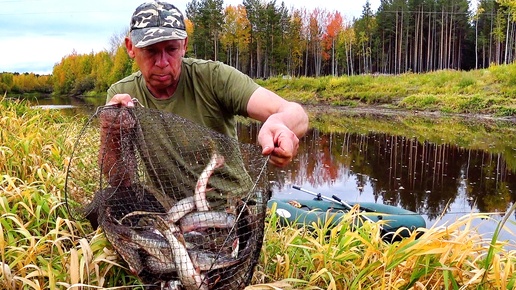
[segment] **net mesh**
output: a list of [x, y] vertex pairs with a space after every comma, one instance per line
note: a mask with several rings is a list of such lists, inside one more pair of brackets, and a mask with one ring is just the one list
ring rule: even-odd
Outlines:
[[113, 247], [126, 263], [131, 272], [139, 277], [144, 284], [170, 289], [243, 289], [250, 281], [254, 267], [258, 260], [263, 238], [266, 203], [270, 196], [266, 170], [267, 158], [263, 157], [257, 145], [245, 144], [173, 114], [140, 107], [124, 108], [106, 106], [99, 108], [87, 122], [77, 138], [67, 173], [66, 188], [67, 202], [73, 215], [88, 218], [94, 227], [100, 226]]

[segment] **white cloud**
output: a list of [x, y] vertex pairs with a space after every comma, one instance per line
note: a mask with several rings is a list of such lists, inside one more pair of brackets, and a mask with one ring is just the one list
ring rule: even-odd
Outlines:
[[23, 36], [10, 38], [1, 41], [1, 47], [8, 47], [10, 52], [0, 54], [0, 71], [19, 72], [32, 72], [40, 74], [50, 74], [54, 65], [61, 61], [62, 57], [71, 54], [74, 49], [78, 53], [88, 53], [105, 49], [108, 41], [105, 39], [99, 39], [91, 40], [66, 34], [53, 36], [48, 36], [29, 34]]
[[[131, 15], [135, 8], [145, 0], [96, 0], [80, 1], [58, 0], [18, 0], [2, 2], [2, 7], [0, 11], [0, 59], [0, 72], [33, 72], [41, 74], [51, 73], [53, 66], [74, 50], [80, 53], [98, 52], [104, 49], [109, 49], [109, 40], [113, 35], [118, 34], [128, 27]], [[317, 7], [331, 11], [337, 10], [346, 15], [352, 15], [359, 16], [366, 0], [352, 1], [330, 1], [284, 0], [287, 8], [300, 8], [304, 7], [311, 10]], [[184, 12], [189, 1], [182, 0], [171, 2]], [[223, 6], [241, 4], [243, 0], [225, 0]], [[372, 0], [373, 11], [378, 7], [374, 3], [380, 0]], [[277, 0], [277, 6], [282, 2]]]

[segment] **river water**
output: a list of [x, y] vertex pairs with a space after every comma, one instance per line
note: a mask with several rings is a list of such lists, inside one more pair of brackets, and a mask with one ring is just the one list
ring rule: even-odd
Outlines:
[[[516, 200], [516, 122], [487, 119], [472, 120], [452, 117], [418, 116], [411, 114], [405, 116], [364, 113], [350, 113], [345, 110], [320, 111], [308, 108], [311, 118], [311, 127], [307, 135], [301, 139], [298, 154], [292, 163], [286, 169], [272, 169], [273, 195], [282, 198], [312, 199], [312, 195], [293, 189], [293, 185], [327, 196], [335, 195], [346, 201], [381, 203], [405, 208], [423, 216], [427, 223], [427, 227], [443, 226], [472, 213], [488, 213], [487, 218], [475, 218], [473, 222], [474, 228], [486, 238], [490, 239], [500, 220]], [[102, 100], [89, 101], [63, 99], [39, 101], [39, 105], [49, 108], [72, 107], [62, 111], [68, 114], [91, 114], [95, 107], [102, 104]], [[239, 138], [242, 142], [255, 143], [260, 124], [245, 122], [238, 125]], [[509, 240], [516, 245], [516, 216], [514, 212], [499, 235], [499, 240]]]

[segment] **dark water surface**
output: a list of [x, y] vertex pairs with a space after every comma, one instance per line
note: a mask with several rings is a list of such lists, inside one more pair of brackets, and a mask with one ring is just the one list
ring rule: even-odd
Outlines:
[[[471, 121], [458, 119], [438, 120], [431, 118], [387, 116], [338, 112], [329, 115], [326, 121], [318, 111], [312, 115], [313, 125], [309, 132], [301, 141], [298, 154], [293, 163], [276, 176], [274, 196], [288, 198], [313, 199], [312, 195], [294, 189], [291, 185], [297, 185], [307, 190], [330, 197], [335, 195], [346, 201], [361, 202], [373, 202], [397, 206], [416, 212], [425, 218], [428, 227], [448, 224], [471, 213], [490, 213], [487, 219], [475, 218], [472, 224], [486, 239], [490, 239], [500, 220], [516, 200], [516, 125], [512, 122], [484, 120]], [[516, 247], [516, 224], [514, 213], [500, 235], [499, 240], [511, 240]], [[259, 129], [246, 126], [240, 127], [240, 134], [251, 139]], [[455, 133], [450, 127], [457, 128]]]
[[[335, 195], [346, 201], [361, 202], [374, 202], [402, 207], [422, 215], [427, 220], [427, 227], [444, 225], [474, 213], [490, 213], [486, 219], [476, 218], [473, 223], [475, 227], [486, 239], [490, 239], [499, 221], [516, 200], [516, 122], [488, 119], [469, 120], [464, 118], [408, 115], [404, 116], [366, 113], [350, 113], [343, 110], [326, 110], [307, 108], [310, 113], [311, 127], [307, 135], [301, 139], [298, 154], [291, 165], [281, 170], [273, 170], [271, 177], [274, 182], [274, 196], [312, 200], [311, 195], [292, 188], [292, 184], [328, 196]], [[66, 105], [74, 108], [62, 110], [68, 114], [92, 114], [96, 107], [103, 104], [103, 100], [64, 99], [60, 101], [48, 100], [37, 103], [45, 106]], [[260, 124], [244, 122], [238, 125], [239, 138], [242, 142], [255, 143]], [[516, 247], [516, 216], [514, 212], [500, 235], [499, 240], [511, 240]]]

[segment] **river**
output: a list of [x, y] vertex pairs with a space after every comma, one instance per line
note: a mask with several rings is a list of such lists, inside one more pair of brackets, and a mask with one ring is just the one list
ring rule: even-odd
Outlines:
[[[473, 213], [486, 213], [486, 218], [476, 218], [472, 221], [475, 229], [489, 240], [501, 219], [516, 200], [516, 124], [512, 121], [493, 119], [470, 119], [462, 117], [408, 114], [354, 113], [347, 109], [326, 111], [308, 108], [311, 118], [311, 126], [307, 135], [301, 139], [298, 154], [292, 163], [287, 168], [275, 170], [272, 175], [274, 195], [278, 197], [308, 199], [314, 197], [295, 189], [293, 185], [328, 196], [335, 195], [346, 201], [361, 202], [374, 202], [397, 206], [416, 212], [424, 217], [428, 227], [442, 226]], [[102, 100], [59, 99], [39, 101], [45, 108], [64, 108], [65, 114], [91, 114], [97, 106], [102, 104]], [[239, 137], [242, 142], [255, 143], [260, 124], [247, 122], [238, 126]], [[509, 240], [516, 244], [516, 215], [513, 214], [500, 234], [499, 240]]]

